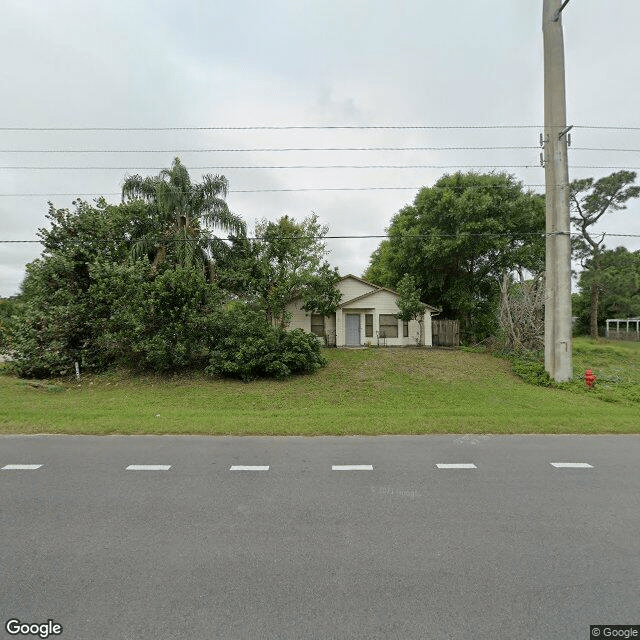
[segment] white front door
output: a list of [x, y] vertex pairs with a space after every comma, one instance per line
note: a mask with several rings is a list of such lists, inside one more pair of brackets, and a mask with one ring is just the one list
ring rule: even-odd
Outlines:
[[345, 342], [346, 346], [361, 346], [360, 331], [360, 315], [356, 314], [346, 314], [346, 340]]

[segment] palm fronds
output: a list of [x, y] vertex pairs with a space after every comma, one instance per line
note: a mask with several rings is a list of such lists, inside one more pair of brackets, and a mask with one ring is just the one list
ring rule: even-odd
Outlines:
[[212, 227], [235, 234], [244, 234], [247, 226], [240, 217], [230, 212], [224, 199], [228, 190], [228, 182], [224, 176], [206, 174], [200, 184], [192, 184], [188, 171], [178, 158], [174, 158], [171, 168], [163, 169], [157, 177], [128, 176], [125, 180], [122, 190], [122, 199], [140, 199], [155, 206], [154, 220], [156, 231], [139, 239], [132, 248], [132, 258], [137, 259], [146, 255], [153, 261], [154, 269], [170, 255], [178, 264], [202, 268], [209, 263], [209, 254], [221, 252], [223, 241], [216, 237], [208, 227]]

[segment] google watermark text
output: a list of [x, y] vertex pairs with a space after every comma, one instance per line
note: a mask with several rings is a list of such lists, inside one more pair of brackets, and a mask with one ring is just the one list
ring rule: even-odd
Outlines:
[[25, 623], [15, 618], [11, 618], [5, 624], [5, 629], [10, 636], [35, 636], [43, 639], [62, 634], [63, 628], [61, 624], [55, 622], [50, 618], [44, 623]]

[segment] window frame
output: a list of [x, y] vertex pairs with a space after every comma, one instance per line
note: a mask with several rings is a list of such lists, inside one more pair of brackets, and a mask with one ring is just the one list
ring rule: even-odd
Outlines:
[[[379, 314], [379, 336], [389, 339], [397, 338], [399, 337], [398, 324], [398, 319], [396, 314]], [[383, 323], [383, 319], [392, 318], [395, 320], [395, 324], [393, 324], [387, 320], [386, 323]], [[393, 326], [395, 329], [395, 335], [389, 335], [388, 332]]]
[[[374, 314], [365, 314], [365, 337], [373, 337], [373, 333], [374, 319], [373, 321]], [[369, 320], [370, 318], [370, 322], [369, 324]]]
[[[325, 316], [318, 314], [311, 314], [310, 323], [310, 332], [318, 337], [324, 337], [326, 334], [326, 329]], [[322, 329], [321, 333], [317, 333], [313, 326], [318, 327], [321, 325]], [[321, 319], [321, 323], [317, 321], [318, 317]]]

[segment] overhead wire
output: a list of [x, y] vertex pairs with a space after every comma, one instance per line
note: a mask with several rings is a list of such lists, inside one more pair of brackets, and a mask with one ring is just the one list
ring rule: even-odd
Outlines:
[[304, 152], [377, 151], [430, 151], [471, 150], [523, 150], [538, 149], [538, 146], [519, 146], [406, 146], [402, 147], [392, 146], [364, 147], [270, 147], [238, 148], [204, 148], [140, 149], [1, 149], [0, 153], [49, 153], [53, 154], [64, 153], [201, 153], [246, 152]]
[[391, 125], [240, 125], [182, 126], [160, 127], [134, 127], [130, 126], [112, 127], [32, 127], [10, 126], [0, 127], [0, 131], [54, 131], [58, 132], [79, 131], [123, 131], [127, 132], [136, 131], [234, 131], [297, 130], [431, 130], [504, 129], [521, 129], [542, 128], [543, 125], [504, 124], [492, 125], [439, 125], [393, 124]]
[[[505, 237], [509, 238], [540, 237], [567, 235], [574, 237], [581, 237], [580, 232], [525, 232], [521, 233], [489, 232], [483, 232], [477, 233], [462, 231], [456, 234], [448, 233], [410, 234], [365, 234], [343, 235], [331, 235], [275, 236], [267, 238], [260, 236], [247, 236], [243, 239], [252, 240], [266, 240], [311, 239], [315, 240], [346, 239], [406, 239], [411, 238], [420, 239], [474, 237]], [[0, 239], [1, 244], [42, 244], [45, 240], [6, 240]], [[610, 237], [640, 238], [640, 234], [598, 232], [598, 235]], [[158, 240], [166, 243], [189, 242], [198, 243], [201, 239], [187, 238], [174, 239], [158, 238]], [[111, 245], [113, 240], [94, 238], [92, 242], [98, 243], [103, 242]], [[234, 240], [233, 236], [220, 237], [220, 239], [229, 241]]]
[[[539, 163], [519, 165], [481, 164], [460, 165], [416, 164], [394, 165], [225, 165], [191, 166], [191, 170], [263, 170], [290, 169], [294, 170], [307, 169], [321, 170], [332, 169], [492, 169], [541, 168]], [[157, 167], [141, 166], [137, 167], [93, 166], [3, 166], [0, 169], [5, 170], [108, 170], [135, 171], [160, 171], [167, 167]], [[640, 170], [640, 167], [599, 165], [570, 165], [569, 169], [605, 169], [628, 170]]]
[[[538, 150], [540, 145], [505, 145], [503, 146], [385, 146], [363, 147], [257, 147], [235, 148], [178, 148], [154, 149], [0, 149], [0, 153], [8, 153], [29, 154], [33, 153], [54, 154], [103, 154], [120, 153], [124, 154], [135, 153], [219, 153], [296, 152], [369, 152], [444, 151], [459, 151], [476, 150], [480, 151], [493, 150]], [[640, 152], [640, 149], [592, 147], [571, 147], [571, 151], [627, 152]]]
[[[119, 131], [129, 132], [134, 131], [234, 131], [295, 130], [461, 130], [537, 129], [552, 128], [563, 129], [566, 125], [552, 125], [547, 127], [543, 124], [528, 124], [436, 125], [414, 124], [390, 124], [384, 125], [360, 124], [358, 125], [236, 125], [180, 126], [116, 126], [46, 127], [22, 126], [6, 126], [0, 127], [0, 131], [29, 131], [40, 132], [44, 131], [57, 132], [106, 131], [110, 132]], [[581, 129], [635, 131], [640, 131], [640, 126], [575, 124], [572, 128]]]
[[[375, 191], [398, 190], [413, 190], [418, 191], [424, 188], [446, 190], [454, 187], [436, 185], [429, 187], [420, 185], [416, 186], [371, 186], [349, 187], [307, 187], [240, 189], [228, 189], [227, 195], [242, 193], [298, 192], [349, 191]], [[38, 193], [0, 193], [0, 197], [32, 197], [55, 196], [71, 196], [75, 197], [86, 196], [121, 196], [122, 192], [60, 192], [56, 193], [48, 192]], [[545, 187], [545, 183], [514, 183], [516, 184], [465, 185], [464, 189], [485, 189], [489, 188], [506, 189], [516, 186], [527, 187]]]
[[[246, 170], [267, 169], [271, 170], [278, 169], [401, 169], [424, 168], [452, 169], [461, 168], [524, 168], [535, 167], [539, 169], [539, 165], [450, 165], [427, 165], [423, 164], [387, 165], [371, 165], [221, 165], [191, 166], [190, 170]], [[139, 171], [150, 170], [159, 171], [166, 167], [154, 166], [42, 166], [10, 166], [0, 165], [0, 169], [7, 170], [106, 170]]]
[[[161, 127], [0, 127], [0, 131], [57, 131], [61, 132], [84, 131], [197, 131], [216, 130], [220, 131], [313, 130], [415, 130], [524, 129], [545, 128], [540, 125], [497, 125], [257, 125], [235, 126]], [[280, 147], [147, 149], [2, 149], [0, 153], [69, 153], [78, 154], [101, 153], [177, 153], [276, 152], [407, 151], [455, 151], [526, 150], [539, 149], [539, 146], [519, 145], [503, 145], [499, 146], [382, 146], [360, 147]], [[539, 164], [507, 165], [457, 165], [423, 164], [301, 165], [214, 165], [189, 167], [196, 170], [317, 169], [521, 169], [541, 168]], [[357, 191], [420, 190], [422, 186], [364, 186], [360, 187], [313, 187], [230, 189], [228, 194], [251, 193]], [[0, 166], [4, 170], [109, 170], [132, 171], [160, 170], [165, 167], [65, 166]], [[97, 192], [25, 193], [0, 193], [0, 197], [85, 196], [120, 196], [120, 193], [101, 193]], [[573, 147], [572, 151], [627, 152], [640, 152], [640, 149], [593, 147]], [[636, 167], [601, 165], [572, 165], [570, 169], [640, 170]], [[640, 127], [593, 125], [574, 125], [576, 129], [622, 130], [640, 130]], [[639, 237], [633, 234], [608, 234], [621, 237]], [[523, 184], [524, 187], [544, 187], [544, 184]], [[489, 185], [493, 187], [500, 187], [503, 185]], [[383, 236], [362, 236], [367, 237], [387, 237]], [[430, 187], [446, 189], [450, 187]]]

